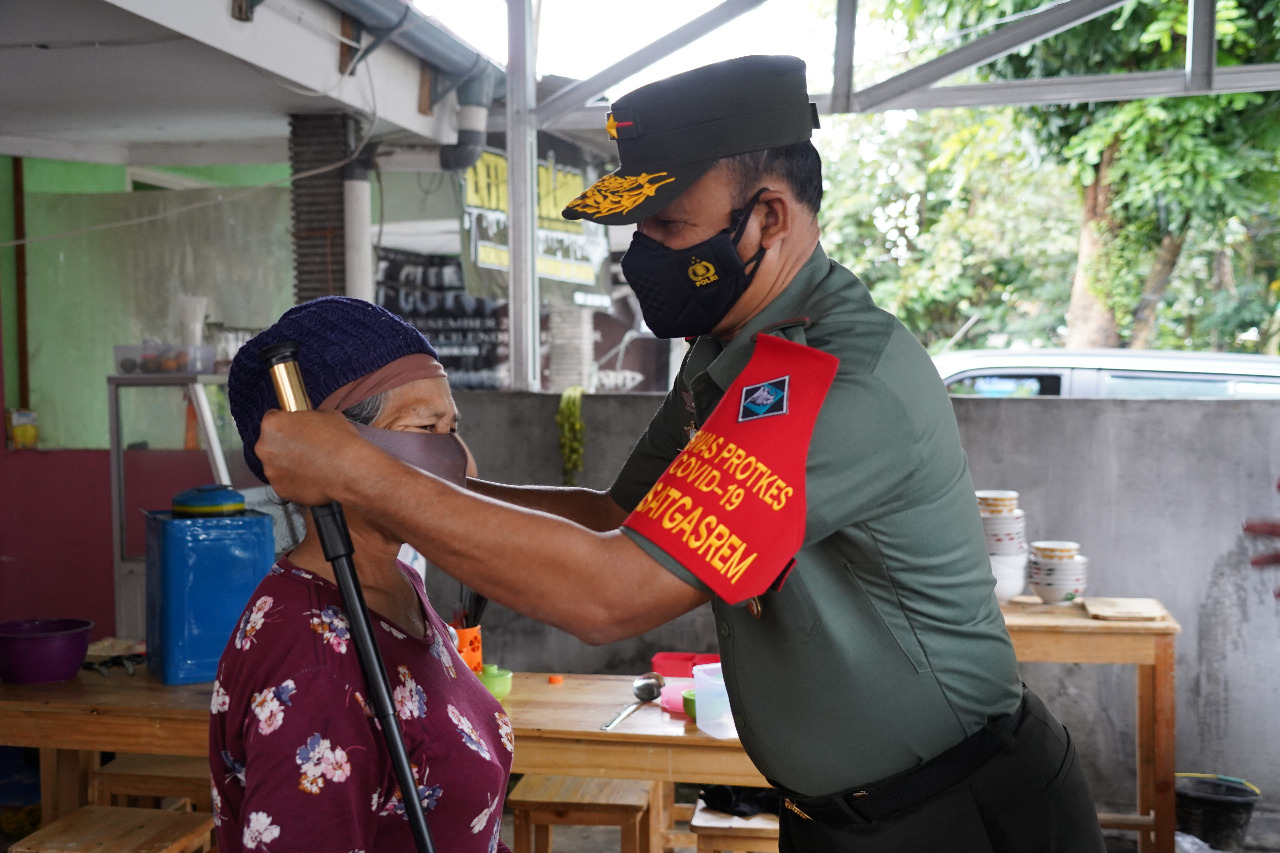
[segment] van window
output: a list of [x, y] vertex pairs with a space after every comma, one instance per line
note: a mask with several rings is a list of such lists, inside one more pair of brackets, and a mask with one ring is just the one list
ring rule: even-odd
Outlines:
[[1238, 379], [1229, 377], [1132, 375], [1121, 373], [1103, 373], [1101, 384], [1101, 395], [1109, 397], [1152, 398], [1218, 398], [1273, 399], [1280, 398], [1280, 381], [1268, 381], [1260, 378]]
[[1273, 399], [1280, 398], [1280, 382], [1273, 382], [1236, 380], [1232, 384], [1234, 397], [1245, 399]]
[[1004, 374], [1002, 375], [975, 375], [965, 376], [948, 383], [947, 388], [949, 394], [989, 397], [1014, 397], [1061, 396], [1061, 376], [1056, 374], [1027, 375], [1023, 374]]
[[1100, 376], [1099, 395], [1104, 397], [1135, 398], [1183, 398], [1230, 397], [1230, 381], [1223, 378], [1139, 375], [1103, 372]]

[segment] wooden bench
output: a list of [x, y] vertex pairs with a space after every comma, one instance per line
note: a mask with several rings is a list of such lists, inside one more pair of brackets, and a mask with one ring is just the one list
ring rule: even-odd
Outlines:
[[88, 799], [90, 803], [103, 806], [119, 805], [126, 806], [137, 804], [129, 798], [151, 798], [158, 800], [167, 797], [187, 798], [197, 811], [212, 812], [211, 781], [208, 760], [202, 757], [138, 754], [118, 754], [114, 760], [89, 772]]
[[505, 800], [514, 817], [514, 853], [551, 853], [551, 826], [559, 825], [618, 826], [621, 834], [621, 853], [650, 853], [651, 839], [660, 838], [663, 827], [653, 824], [657, 812], [649, 806], [660, 793], [656, 782], [635, 780], [600, 779], [535, 774], [527, 774], [517, 784]]
[[764, 813], [743, 817], [709, 809], [699, 799], [689, 826], [697, 839], [697, 853], [728, 853], [732, 851], [746, 851], [750, 853], [779, 853], [779, 820], [776, 815]]
[[88, 805], [47, 825], [10, 846], [9, 853], [62, 853], [91, 850], [95, 853], [193, 853], [210, 850], [212, 844], [213, 814], [206, 812], [178, 812], [162, 809], [119, 807]]

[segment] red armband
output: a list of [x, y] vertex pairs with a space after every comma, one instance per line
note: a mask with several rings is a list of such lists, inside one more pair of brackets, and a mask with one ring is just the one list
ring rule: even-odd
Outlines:
[[836, 373], [839, 359], [819, 350], [768, 335], [758, 337], [752, 357], [701, 428], [622, 524], [659, 547], [706, 584], [725, 602], [733, 605], [780, 585], [803, 541], [806, 517], [805, 480], [807, 454], [816, 419]]

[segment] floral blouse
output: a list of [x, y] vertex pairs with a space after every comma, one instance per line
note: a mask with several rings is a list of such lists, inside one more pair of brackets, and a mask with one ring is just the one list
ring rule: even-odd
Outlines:
[[[373, 714], [337, 586], [282, 559], [257, 587], [220, 659], [211, 707], [210, 757], [217, 843], [219, 851], [307, 851], [411, 853], [415, 848], [400, 789], [380, 727]], [[396, 714], [435, 848], [450, 853], [491, 853], [508, 850], [498, 836], [514, 745], [512, 727], [501, 706], [461, 660], [440, 617], [431, 608], [416, 572], [402, 564], [401, 568], [415, 585], [427, 618], [425, 639], [411, 638], [372, 611], [369, 617], [387, 672]]]

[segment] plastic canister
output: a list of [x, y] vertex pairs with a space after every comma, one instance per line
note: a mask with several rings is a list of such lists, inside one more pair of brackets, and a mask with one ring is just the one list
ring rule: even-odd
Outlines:
[[193, 515], [189, 492], [175, 498], [175, 506], [182, 505], [182, 512], [158, 511], [146, 512], [146, 614], [147, 666], [166, 685], [212, 681], [216, 676], [217, 663], [242, 611], [259, 582], [274, 563], [275, 545], [271, 516], [254, 510], [230, 512], [238, 494], [226, 486], [221, 494], [211, 487], [204, 487], [214, 516]]
[[712, 737], [723, 739], [737, 737], [736, 727], [734, 723], [723, 677], [721, 663], [694, 665], [692, 670], [694, 679], [696, 722], [698, 728]]

